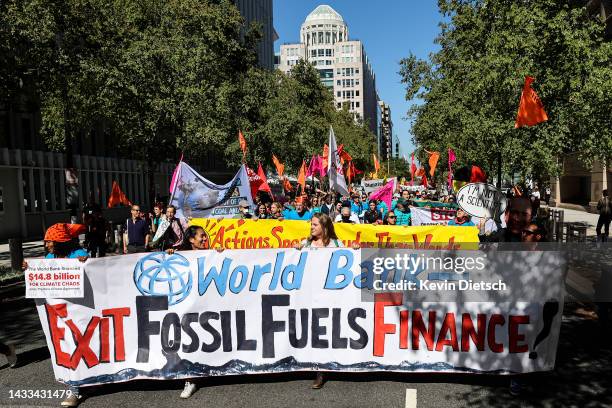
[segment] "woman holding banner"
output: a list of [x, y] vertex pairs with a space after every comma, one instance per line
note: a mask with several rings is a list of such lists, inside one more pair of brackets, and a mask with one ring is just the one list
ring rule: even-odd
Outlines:
[[327, 214], [315, 213], [311, 220], [311, 232], [309, 238], [303, 240], [297, 249], [308, 248], [334, 248], [343, 247], [342, 242], [338, 238], [335, 232], [332, 220]]
[[[210, 240], [206, 231], [200, 226], [193, 225], [188, 227], [185, 231], [183, 245], [178, 249], [179, 251], [200, 250], [205, 250], [210, 249]], [[188, 399], [197, 391], [198, 387], [194, 381], [186, 380], [185, 383], [184, 388], [180, 395], [181, 399]], [[169, 249], [165, 251], [169, 254], [173, 254], [177, 250], [173, 249]], [[224, 248], [220, 248], [216, 250], [221, 253]]]
[[[84, 234], [87, 229], [85, 225], [77, 224], [57, 223], [48, 228], [45, 233], [44, 240], [45, 248], [47, 252], [46, 259], [56, 259], [60, 258], [77, 259], [81, 262], [85, 262], [88, 258], [88, 253], [79, 245], [79, 235]], [[69, 386], [68, 397], [61, 402], [61, 407], [77, 407], [84, 399], [81, 388], [77, 386]], [[25, 271], [28, 267], [28, 263], [24, 260], [21, 267]]]

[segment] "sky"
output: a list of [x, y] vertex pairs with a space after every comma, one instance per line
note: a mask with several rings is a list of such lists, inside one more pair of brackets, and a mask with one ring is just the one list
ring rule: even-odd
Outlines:
[[400, 152], [408, 157], [414, 148], [411, 139], [409, 122], [404, 119], [411, 103], [405, 100], [405, 90], [398, 73], [400, 60], [411, 52], [421, 59], [427, 59], [430, 53], [438, 49], [433, 41], [439, 32], [438, 24], [441, 19], [436, 0], [303, 0], [274, 0], [274, 10], [273, 23], [279, 37], [275, 44], [275, 51], [279, 52], [281, 43], [298, 43], [300, 28], [307, 15], [319, 5], [328, 4], [341, 15], [348, 26], [349, 39], [362, 41], [376, 77], [376, 84], [379, 96], [383, 100], [390, 106], [394, 130], [400, 141]]

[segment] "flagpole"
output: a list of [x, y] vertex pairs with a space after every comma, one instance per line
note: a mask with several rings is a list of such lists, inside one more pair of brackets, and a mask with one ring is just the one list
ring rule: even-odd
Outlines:
[[501, 151], [498, 151], [498, 160], [497, 179], [497, 186], [500, 190], [502, 186], [502, 158]]

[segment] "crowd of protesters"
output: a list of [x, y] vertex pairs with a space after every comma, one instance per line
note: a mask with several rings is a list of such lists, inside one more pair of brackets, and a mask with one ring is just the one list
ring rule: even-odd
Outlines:
[[[418, 206], [427, 207], [442, 206], [455, 212], [455, 217], [447, 224], [451, 226], [470, 226], [478, 228], [480, 240], [484, 242], [517, 242], [534, 243], [545, 240], [547, 229], [539, 222], [540, 194], [537, 188], [530, 192], [525, 192], [515, 189], [508, 193], [509, 200], [505, 213], [497, 219], [476, 219], [457, 206], [455, 196], [451, 194], [440, 196], [435, 193], [398, 188], [389, 206], [382, 200], [370, 200], [365, 192], [355, 191], [349, 196], [310, 189], [298, 197], [275, 201], [266, 195], [258, 195], [252, 207], [246, 199], [239, 202], [239, 211], [235, 218], [258, 220], [298, 220], [310, 222], [310, 236], [295, 247], [299, 249], [313, 247], [339, 247], [344, 246], [335, 234], [334, 223], [408, 226], [412, 225], [411, 208]], [[142, 212], [139, 205], [131, 205], [130, 216], [123, 225], [123, 243], [119, 252], [126, 254], [163, 250], [171, 254], [177, 251], [210, 249], [208, 233], [201, 227], [188, 225], [187, 221], [176, 217], [177, 208], [156, 203], [149, 214]], [[104, 257], [107, 251], [107, 236], [110, 229], [99, 206], [91, 205], [85, 207], [83, 214], [83, 224], [55, 224], [47, 230], [44, 239], [47, 254], [45, 258], [77, 258], [84, 263], [89, 257]], [[605, 190], [597, 206], [600, 213], [597, 232], [602, 241], [606, 241], [612, 212], [612, 205]], [[71, 395], [62, 402], [62, 406], [77, 406], [84, 398], [79, 387], [71, 387]], [[5, 354], [13, 367], [16, 363], [16, 357], [13, 346], [0, 343], [0, 353]], [[194, 381], [186, 381], [180, 398], [189, 398], [198, 388]], [[311, 388], [322, 388], [327, 376], [318, 372]], [[511, 380], [511, 392], [518, 392], [521, 385], [517, 380]], [[80, 245], [79, 239], [80, 235], [85, 235], [84, 246]], [[25, 261], [22, 268], [28, 269]]]

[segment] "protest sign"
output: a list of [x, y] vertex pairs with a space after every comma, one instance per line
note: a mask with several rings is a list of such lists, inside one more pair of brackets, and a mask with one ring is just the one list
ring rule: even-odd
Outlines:
[[225, 185], [217, 185], [206, 179], [184, 162], [180, 162], [171, 198], [169, 203], [177, 208], [176, 217], [181, 218], [198, 218], [202, 217], [231, 218], [239, 213], [239, 202], [245, 200], [253, 207], [250, 185], [244, 164], [233, 179]]
[[[411, 213], [411, 225], [416, 226], [448, 225], [446, 224], [455, 217], [456, 210], [442, 207], [410, 207]], [[459, 228], [465, 228], [464, 226]]]
[[505, 210], [507, 204], [507, 200], [504, 194], [494, 186], [486, 183], [470, 183], [462, 187], [457, 194], [457, 205], [472, 216], [480, 218], [492, 218], [497, 219]]
[[[445, 227], [427, 226], [413, 227], [382, 225], [335, 223], [334, 226], [336, 234], [345, 246], [349, 247], [356, 243], [364, 247], [374, 246], [383, 247], [422, 248], [429, 245], [442, 246], [452, 245], [459, 248], [471, 243], [478, 243], [478, 228], [458, 227]], [[202, 226], [209, 236], [210, 245], [214, 248], [221, 247], [228, 249], [278, 248], [291, 248], [310, 235], [310, 223], [302, 221], [250, 220], [240, 220], [192, 219], [190, 225]]]
[[[379, 179], [367, 180], [363, 179], [361, 183], [364, 190], [367, 195], [381, 188], [385, 183], [384, 184], [385, 179]], [[385, 180], [389, 181], [393, 181], [395, 186], [396, 184], [397, 186], [396, 178], [388, 178]]]
[[[75, 387], [140, 379], [181, 379], [201, 376], [270, 373], [310, 370], [323, 371], [362, 371], [504, 373], [521, 373], [553, 369], [561, 319], [558, 306], [562, 303], [563, 289], [557, 253], [530, 253], [538, 259], [532, 264], [550, 267], [517, 269], [522, 263], [507, 255], [498, 269], [501, 281], [510, 288], [500, 302], [415, 302], [408, 291], [375, 292], [369, 302], [364, 295], [381, 282], [391, 282], [375, 272], [375, 267], [397, 258], [387, 258], [380, 262], [359, 250], [343, 248], [325, 248], [311, 250], [277, 249], [250, 251], [188, 251], [169, 254], [163, 252], [88, 260], [85, 267], [87, 290], [84, 297], [77, 302], [61, 299], [48, 299], [37, 306], [57, 380]], [[515, 298], [525, 285], [531, 289], [532, 299]], [[472, 270], [482, 261], [485, 268], [490, 258], [479, 256], [472, 261]], [[431, 274], [423, 277], [426, 282], [432, 282]]]
[[83, 263], [76, 259], [27, 259], [28, 267], [25, 272], [26, 298], [83, 298]]

